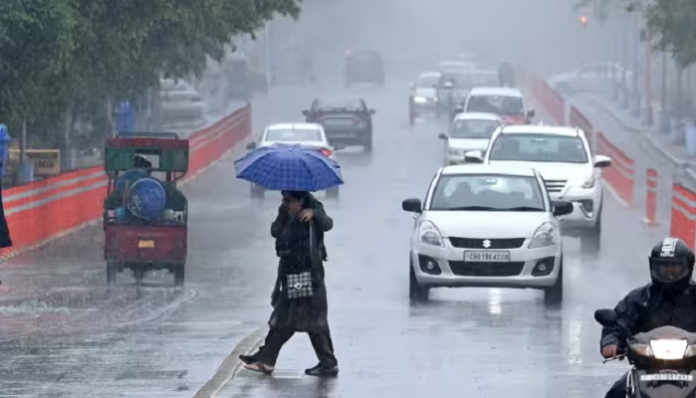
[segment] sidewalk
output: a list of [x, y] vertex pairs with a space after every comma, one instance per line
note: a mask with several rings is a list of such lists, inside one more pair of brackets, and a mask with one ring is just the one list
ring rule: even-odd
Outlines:
[[653, 111], [655, 115], [653, 126], [646, 126], [643, 121], [642, 117], [638, 117], [631, 115], [629, 109], [622, 109], [618, 104], [602, 95], [595, 93], [582, 93], [570, 98], [571, 104], [576, 104], [581, 111], [583, 104], [592, 103], [596, 106], [600, 107], [604, 112], [631, 133], [640, 133], [647, 146], [658, 152], [662, 157], [672, 160], [675, 164], [684, 163], [691, 167], [696, 167], [696, 157], [690, 157], [687, 152], [685, 145], [679, 145], [673, 144], [669, 132], [660, 132], [659, 119], [660, 108], [658, 103], [653, 105]]

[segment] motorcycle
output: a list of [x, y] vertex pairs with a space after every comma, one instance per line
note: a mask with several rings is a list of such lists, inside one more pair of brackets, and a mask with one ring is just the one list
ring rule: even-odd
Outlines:
[[[603, 361], [622, 360], [626, 357], [632, 366], [627, 379], [627, 398], [680, 398], [693, 397], [696, 392], [696, 384], [693, 379], [696, 374], [696, 333], [690, 333], [676, 327], [663, 326], [644, 333], [640, 333], [627, 338], [625, 352]], [[595, 321], [605, 327], [619, 329], [625, 328], [618, 322], [618, 318], [615, 312], [609, 309], [601, 309], [594, 312]]]

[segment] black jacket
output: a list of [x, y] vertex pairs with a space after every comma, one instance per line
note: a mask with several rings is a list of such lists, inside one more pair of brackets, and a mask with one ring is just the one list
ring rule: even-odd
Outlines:
[[618, 319], [617, 323], [622, 327], [611, 328], [603, 327], [602, 332], [601, 347], [616, 345], [624, 349], [628, 331], [632, 335], [649, 331], [662, 326], [674, 326], [690, 332], [696, 332], [696, 284], [692, 281], [687, 287], [675, 294], [664, 294], [659, 287], [651, 284], [635, 289], [619, 302], [615, 309]]

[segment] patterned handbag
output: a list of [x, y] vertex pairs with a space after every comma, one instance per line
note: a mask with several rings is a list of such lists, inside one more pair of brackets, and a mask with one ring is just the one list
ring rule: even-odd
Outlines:
[[[313, 276], [312, 271], [307, 271], [295, 274], [286, 274], [287, 297], [290, 299], [295, 299], [311, 297], [314, 295], [313, 286]], [[312, 268], [314, 265], [314, 250], [315, 250], [313, 222], [309, 222], [309, 252], [312, 263]]]

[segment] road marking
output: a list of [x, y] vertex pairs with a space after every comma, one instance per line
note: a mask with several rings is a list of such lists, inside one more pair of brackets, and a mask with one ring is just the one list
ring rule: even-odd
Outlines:
[[241, 367], [242, 363], [237, 357], [242, 354], [247, 354], [254, 350], [260, 345], [268, 330], [267, 326], [262, 326], [249, 334], [240, 342], [224, 360], [211, 379], [197, 392], [193, 398], [213, 398], [225, 385], [229, 381], [234, 378]]

